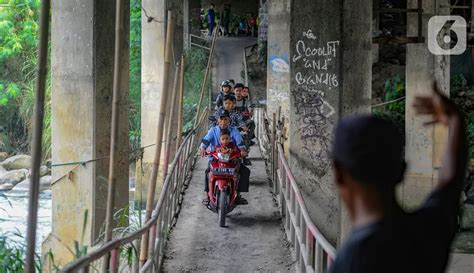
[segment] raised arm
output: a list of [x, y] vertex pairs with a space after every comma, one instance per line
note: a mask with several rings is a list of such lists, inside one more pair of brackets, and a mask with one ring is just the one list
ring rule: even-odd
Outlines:
[[442, 166], [439, 173], [439, 181], [438, 188], [449, 186], [454, 186], [459, 191], [461, 191], [466, 172], [468, 153], [464, 116], [457, 106], [441, 93], [435, 84], [433, 87], [433, 95], [430, 97], [416, 97], [414, 106], [417, 113], [423, 115], [430, 115], [432, 119], [431, 123], [440, 123], [446, 125], [449, 130], [449, 135], [443, 159]]

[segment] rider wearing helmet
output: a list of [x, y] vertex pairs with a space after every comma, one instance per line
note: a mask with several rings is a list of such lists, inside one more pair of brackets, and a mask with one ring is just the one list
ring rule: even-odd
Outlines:
[[217, 108], [221, 108], [223, 105], [223, 100], [224, 96], [233, 94], [232, 93], [232, 84], [230, 80], [226, 80], [221, 83], [221, 90], [216, 100], [216, 106]]

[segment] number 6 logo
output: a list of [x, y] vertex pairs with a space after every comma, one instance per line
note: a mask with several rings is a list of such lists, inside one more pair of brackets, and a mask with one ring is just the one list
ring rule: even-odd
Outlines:
[[466, 49], [466, 40], [467, 36], [466, 32], [467, 26], [465, 19], [460, 16], [432, 16], [428, 23], [428, 48], [431, 53], [437, 55], [461, 55]]

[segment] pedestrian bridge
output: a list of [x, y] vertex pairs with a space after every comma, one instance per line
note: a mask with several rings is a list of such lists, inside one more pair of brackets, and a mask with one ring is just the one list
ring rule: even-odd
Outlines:
[[[250, 201], [248, 205], [238, 207], [227, 216], [227, 224], [225, 228], [219, 227], [217, 215], [201, 204], [204, 171], [207, 166], [206, 160], [198, 157], [198, 145], [207, 128], [203, 113], [197, 126], [188, 134], [179, 148], [167, 175], [157, 204], [150, 219], [137, 231], [122, 238], [115, 239], [92, 251], [85, 256], [65, 266], [62, 272], [87, 272], [93, 268], [100, 268], [105, 260], [110, 263], [111, 272], [127, 272], [224, 271], [239, 272], [272, 271], [325, 272], [335, 256], [335, 249], [319, 231], [309, 217], [304, 201], [287, 163], [282, 146], [278, 141], [279, 125], [269, 126], [263, 109], [256, 109], [255, 116], [257, 127], [258, 147], [252, 148], [250, 158], [253, 163], [251, 167], [250, 191], [245, 197]], [[131, 246], [135, 250], [128, 260], [124, 258], [123, 251]]]

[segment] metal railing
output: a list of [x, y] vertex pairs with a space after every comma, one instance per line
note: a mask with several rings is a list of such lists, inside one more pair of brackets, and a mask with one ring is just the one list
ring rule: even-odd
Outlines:
[[[89, 253], [85, 256], [67, 265], [63, 268], [62, 272], [76, 272], [80, 270], [83, 272], [88, 272], [92, 263], [99, 260], [110, 252], [111, 262], [110, 272], [118, 272], [120, 267], [120, 248], [132, 244], [135, 251], [134, 260], [130, 269], [131, 272], [157, 272], [161, 266], [163, 261], [164, 249], [166, 245], [168, 235], [180, 210], [184, 192], [190, 173], [195, 162], [198, 147], [202, 136], [207, 132], [206, 119], [208, 113], [207, 108], [201, 115], [197, 126], [185, 138], [179, 148], [166, 176], [159, 198], [150, 220], [146, 222], [144, 226], [132, 233], [124, 237], [111, 240], [99, 248]], [[149, 256], [145, 263], [140, 267], [138, 261], [140, 256], [136, 247], [140, 245], [141, 236], [147, 232], [150, 232], [149, 248], [148, 252]]]
[[[188, 42], [190, 46], [195, 46], [206, 50], [210, 50], [211, 48], [208, 46], [210, 41], [209, 40], [208, 38], [204, 38], [200, 36], [191, 34], [189, 34], [188, 38]], [[195, 42], [194, 40], [193, 42], [193, 37], [195, 41], [196, 40], [198, 40]], [[201, 43], [196, 42], [200, 41]]]
[[[255, 50], [258, 45], [259, 44], [255, 43], [244, 48], [243, 51], [243, 56], [244, 74], [244, 85], [247, 86], [249, 85], [248, 76], [248, 71], [247, 58], [257, 53], [256, 50]], [[250, 49], [250, 53], [248, 53], [248, 49]], [[250, 94], [249, 95], [250, 97]]]
[[271, 132], [268, 127], [269, 123], [264, 109], [260, 108], [255, 110], [255, 115], [257, 123], [257, 134], [259, 145], [262, 150], [263, 157], [270, 163], [273, 177], [273, 188], [274, 194], [278, 196], [278, 201], [283, 222], [288, 240], [294, 249], [298, 266], [298, 272], [312, 272], [321, 273], [326, 272], [335, 258], [336, 250], [316, 227], [309, 215], [302, 195], [285, 157], [283, 145], [278, 140], [277, 133], [283, 129], [281, 123], [277, 123], [277, 119], [275, 114], [273, 115]]

